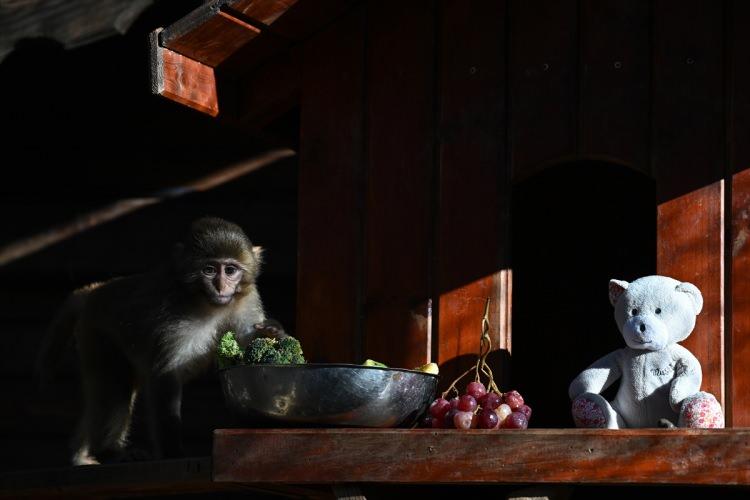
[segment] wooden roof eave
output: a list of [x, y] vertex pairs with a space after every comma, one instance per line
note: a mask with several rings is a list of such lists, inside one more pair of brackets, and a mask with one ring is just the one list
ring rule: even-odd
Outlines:
[[309, 37], [357, 2], [352, 0], [216, 0], [198, 8], [168, 27], [155, 30], [151, 35], [151, 58], [152, 92], [211, 116], [231, 116], [244, 122], [269, 119], [289, 109], [298, 101], [299, 87], [297, 60], [291, 53], [295, 44]]

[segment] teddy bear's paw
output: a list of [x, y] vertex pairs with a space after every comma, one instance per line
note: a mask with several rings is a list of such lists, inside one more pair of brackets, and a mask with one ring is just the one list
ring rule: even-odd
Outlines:
[[679, 419], [679, 427], [694, 428], [724, 428], [724, 415], [720, 404], [712, 394], [704, 392], [700, 392], [685, 399], [682, 404]]
[[572, 414], [575, 425], [580, 428], [607, 428], [607, 416], [604, 408], [594, 401], [586, 397], [579, 397], [572, 402]]

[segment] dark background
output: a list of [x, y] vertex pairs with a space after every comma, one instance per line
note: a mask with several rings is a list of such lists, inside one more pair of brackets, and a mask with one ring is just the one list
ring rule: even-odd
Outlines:
[[[0, 247], [67, 223], [118, 200], [143, 197], [199, 179], [222, 167], [233, 165], [279, 143], [261, 139], [150, 93], [148, 57], [148, 32], [171, 23], [202, 3], [197, 1], [161, 1], [144, 11], [125, 36], [115, 36], [69, 51], [50, 39], [23, 40], [0, 65], [0, 92], [3, 101], [0, 114], [2, 179], [0, 183]], [[217, 215], [242, 225], [254, 244], [265, 247], [265, 265], [258, 285], [268, 313], [294, 331], [296, 287], [296, 160], [290, 159], [264, 168], [210, 191], [190, 194], [139, 210], [0, 267], [0, 335], [2, 350], [0, 389], [4, 395], [0, 410], [0, 471], [65, 464], [68, 459], [67, 441], [75, 425], [79, 399], [76, 360], [72, 347], [65, 352], [57, 380], [47, 393], [38, 394], [31, 381], [31, 367], [47, 323], [68, 292], [87, 283], [147, 270], [170, 254], [172, 243], [183, 234], [192, 219], [205, 215]], [[185, 400], [186, 450], [195, 456], [210, 453], [210, 431], [226, 420], [217, 379], [210, 373], [187, 386]], [[295, 129], [296, 113], [282, 118], [281, 130]]]

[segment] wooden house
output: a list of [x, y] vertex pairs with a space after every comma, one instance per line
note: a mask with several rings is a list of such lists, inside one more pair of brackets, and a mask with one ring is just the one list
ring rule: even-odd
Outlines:
[[[750, 69], [749, 3], [739, 0], [561, 0], [414, 1], [306, 0], [221, 0], [208, 2], [179, 20], [151, 33], [151, 91], [236, 130], [269, 138], [295, 151], [297, 200], [295, 329], [311, 361], [358, 363], [369, 357], [401, 368], [439, 362], [444, 385], [475, 360], [485, 299], [489, 297], [493, 356], [504, 389], [518, 388], [534, 408], [533, 428], [496, 445], [521, 449], [517, 464], [493, 461], [492, 453], [461, 452], [430, 470], [433, 450], [480, 449], [484, 436], [420, 432], [414, 437], [393, 432], [379, 440], [369, 433], [216, 433], [212, 472], [216, 481], [262, 483], [543, 483], [749, 485], [750, 376], [744, 366], [750, 353]], [[607, 432], [572, 430], [566, 389], [573, 377], [599, 356], [622, 345], [607, 298], [607, 281], [659, 273], [696, 284], [706, 300], [692, 336], [683, 343], [703, 363], [703, 389], [716, 394], [726, 411], [726, 431], [675, 431], [666, 441], [663, 430]], [[398, 469], [379, 466], [384, 455], [373, 453], [365, 465], [350, 464], [346, 454], [377, 445], [416, 464]], [[298, 447], [315, 438], [315, 450], [338, 450], [312, 468]], [[488, 459], [494, 466], [467, 473], [452, 472], [452, 466]], [[246, 465], [271, 450], [267, 466]]]

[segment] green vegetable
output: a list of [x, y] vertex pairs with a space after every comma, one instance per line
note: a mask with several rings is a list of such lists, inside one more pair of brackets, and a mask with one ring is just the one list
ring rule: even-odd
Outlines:
[[304, 358], [301, 346], [298, 340], [292, 337], [286, 337], [279, 341], [275, 339], [261, 337], [253, 340], [245, 350], [244, 361], [249, 364], [303, 364], [306, 362]]
[[386, 365], [382, 363], [371, 359], [367, 359], [363, 364], [363, 366], [367, 366], [380, 367], [387, 368], [387, 365]]
[[242, 362], [243, 353], [241, 348], [235, 338], [234, 333], [230, 331], [225, 333], [220, 339], [217, 351], [217, 357], [219, 368], [226, 368], [230, 366], [236, 365]]

